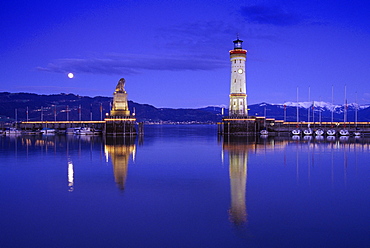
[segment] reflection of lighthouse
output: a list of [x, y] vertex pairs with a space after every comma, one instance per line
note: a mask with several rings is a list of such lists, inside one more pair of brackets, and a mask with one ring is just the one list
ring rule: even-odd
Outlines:
[[223, 142], [223, 150], [228, 152], [229, 160], [230, 192], [231, 190], [231, 206], [229, 211], [230, 217], [230, 221], [238, 225], [242, 224], [247, 222], [246, 194], [247, 173], [248, 151], [251, 147], [251, 144], [248, 145], [246, 142], [238, 142], [229, 140]]
[[247, 157], [248, 155], [246, 151], [229, 151], [229, 172], [230, 176], [231, 198], [231, 204], [230, 215], [231, 221], [237, 224], [240, 224], [247, 221], [246, 204], [245, 198], [246, 196], [246, 191], [247, 169]]
[[128, 162], [131, 154], [135, 152], [136, 147], [134, 143], [134, 139], [130, 138], [118, 137], [107, 137], [105, 147], [106, 152], [110, 155], [112, 162], [115, 181], [120, 190], [124, 190], [127, 175], [128, 167]]

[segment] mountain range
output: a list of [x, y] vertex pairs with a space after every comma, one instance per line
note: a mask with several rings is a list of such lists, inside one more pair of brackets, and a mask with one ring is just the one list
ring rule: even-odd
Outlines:
[[[112, 100], [112, 97], [104, 97], [100, 96], [92, 97], [67, 94], [40, 95], [31, 93], [18, 93], [0, 92], [0, 121], [4, 122], [34, 120], [32, 121], [41, 120], [47, 121], [60, 120], [99, 120], [104, 119], [106, 113], [109, 113]], [[249, 105], [249, 115], [254, 116], [263, 116], [280, 120], [293, 121], [297, 121], [297, 111], [299, 116], [299, 121], [331, 121], [333, 115], [334, 121], [342, 121], [346, 118], [347, 121], [355, 121], [357, 116], [357, 121], [370, 121], [370, 105], [358, 105], [354, 103], [349, 104], [337, 105], [325, 102], [313, 101], [315, 102], [288, 102], [280, 104], [262, 103]], [[128, 101], [130, 111], [134, 114], [139, 122], [172, 123], [214, 123], [222, 120], [222, 107], [218, 106], [211, 106], [200, 108], [157, 108], [148, 104], [142, 104], [131, 101]], [[224, 113], [227, 114], [228, 110], [224, 108]]]

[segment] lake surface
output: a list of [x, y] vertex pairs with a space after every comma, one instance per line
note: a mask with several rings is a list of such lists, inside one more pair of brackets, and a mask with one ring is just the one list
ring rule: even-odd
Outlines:
[[223, 139], [217, 136], [217, 127], [213, 125], [146, 125], [144, 136], [133, 139], [104, 139], [99, 136], [86, 137], [66, 136], [30, 136], [0, 137], [0, 247], [370, 247], [370, 140], [365, 138], [327, 139], [258, 138], [244, 137]]

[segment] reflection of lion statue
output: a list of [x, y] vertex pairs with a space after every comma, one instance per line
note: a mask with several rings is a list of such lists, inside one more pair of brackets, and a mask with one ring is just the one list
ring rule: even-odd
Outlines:
[[116, 87], [116, 90], [114, 91], [119, 92], [125, 92], [124, 87], [125, 83], [125, 79], [123, 78], [121, 78], [118, 83]]

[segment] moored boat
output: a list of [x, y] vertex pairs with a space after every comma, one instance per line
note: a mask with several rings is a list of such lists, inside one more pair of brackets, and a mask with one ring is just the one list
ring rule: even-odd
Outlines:
[[268, 131], [265, 129], [264, 129], [260, 131], [260, 134], [263, 135], [268, 135]]
[[26, 131], [22, 131], [22, 134], [27, 135], [39, 135], [42, 133], [39, 131], [32, 131], [28, 130]]
[[75, 133], [76, 128], [67, 128], [65, 132], [67, 135], [71, 135]]
[[326, 132], [328, 136], [334, 136], [336, 133], [337, 132], [333, 129], [328, 129], [330, 130], [326, 130], [328, 131]]
[[51, 134], [55, 134], [55, 129], [48, 128], [44, 128], [40, 130], [41, 134], [46, 135]]
[[301, 134], [301, 130], [297, 129], [293, 129], [295, 130], [292, 130], [292, 134], [295, 135], [300, 135]]
[[82, 127], [80, 128], [76, 128], [74, 132], [74, 134], [79, 135], [93, 135], [98, 134], [100, 133], [88, 127]]
[[15, 128], [9, 127], [11, 128], [7, 128], [4, 133], [6, 134], [4, 135], [20, 135], [22, 132], [19, 130]]
[[357, 131], [354, 131], [353, 134], [355, 136], [361, 136], [361, 132]]
[[313, 134], [313, 131], [310, 129], [306, 129], [303, 131], [304, 135], [309, 136]]
[[315, 131], [315, 135], [318, 136], [322, 136], [324, 133], [325, 132], [321, 129], [319, 129]]
[[339, 131], [339, 134], [342, 136], [349, 136], [349, 131], [347, 129], [343, 129]]

